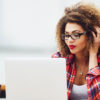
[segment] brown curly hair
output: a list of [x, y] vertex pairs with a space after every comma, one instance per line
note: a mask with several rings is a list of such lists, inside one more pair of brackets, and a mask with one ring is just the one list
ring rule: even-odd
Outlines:
[[[65, 12], [64, 15], [59, 21], [57, 25], [56, 36], [58, 48], [61, 55], [65, 57], [69, 54], [70, 54], [70, 51], [64, 40], [62, 40], [62, 34], [65, 34], [65, 27], [67, 23], [76, 23], [80, 25], [86, 32], [86, 36], [88, 41], [87, 42], [87, 51], [91, 45], [92, 45], [94, 41], [92, 33], [93, 31], [97, 36], [97, 33], [94, 27], [95, 26], [100, 26], [100, 14], [99, 10], [95, 7], [94, 6], [93, 4], [87, 4], [79, 3], [75, 5], [68, 8], [65, 8]], [[99, 47], [98, 53], [100, 53], [100, 49]]]

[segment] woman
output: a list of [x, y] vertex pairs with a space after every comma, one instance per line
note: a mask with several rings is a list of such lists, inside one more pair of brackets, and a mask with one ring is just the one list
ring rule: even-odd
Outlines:
[[57, 38], [58, 48], [59, 52], [54, 53], [52, 56], [53, 58], [57, 58], [61, 57], [66, 59], [66, 63], [67, 79], [67, 90], [68, 100], [100, 100], [100, 27], [100, 12], [94, 7], [92, 5], [79, 3], [79, 4], [76, 5], [65, 9], [65, 13], [63, 17], [59, 20], [57, 27], [56, 38]]

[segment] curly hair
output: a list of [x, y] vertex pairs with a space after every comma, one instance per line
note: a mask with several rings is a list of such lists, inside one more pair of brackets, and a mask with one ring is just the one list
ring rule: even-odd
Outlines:
[[[56, 35], [57, 43], [58, 48], [61, 55], [65, 57], [70, 54], [70, 51], [67, 45], [63, 39], [62, 41], [62, 34], [65, 34], [65, 27], [67, 23], [76, 23], [80, 25], [86, 32], [86, 36], [88, 41], [87, 42], [87, 49], [86, 47], [87, 51], [92, 44], [93, 44], [94, 40], [92, 33], [92, 32], [96, 33], [94, 34], [97, 35], [97, 33], [94, 27], [96, 26], [100, 26], [100, 13], [98, 9], [91, 4], [87, 4], [79, 3], [75, 5], [68, 8], [65, 8], [65, 12], [64, 15], [59, 21], [57, 25]], [[98, 53], [100, 53], [100, 49], [99, 47]]]

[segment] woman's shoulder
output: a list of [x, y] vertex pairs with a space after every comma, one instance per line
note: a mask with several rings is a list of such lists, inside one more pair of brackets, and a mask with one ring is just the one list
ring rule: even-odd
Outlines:
[[61, 56], [60, 52], [55, 52], [52, 56], [52, 58], [65, 58], [67, 63], [68, 64], [69, 64], [73, 63], [74, 59], [74, 54], [70, 54], [65, 57]]
[[54, 58], [61, 58], [61, 56], [60, 52], [55, 52], [54, 55], [53, 53], [51, 57]]
[[74, 58], [74, 54], [71, 53], [66, 56], [62, 56], [60, 52], [56, 52], [50, 57], [55, 58], [60, 58], [73, 59]]

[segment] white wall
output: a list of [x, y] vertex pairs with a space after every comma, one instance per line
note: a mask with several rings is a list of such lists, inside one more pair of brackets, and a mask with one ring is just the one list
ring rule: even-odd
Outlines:
[[2, 0], [3, 2], [3, 29], [2, 38], [0, 41], [0, 46], [5, 47], [3, 46], [14, 47], [24, 47], [33, 48], [40, 47], [42, 48], [53, 47], [55, 46], [54, 41], [55, 28], [57, 20], [59, 13], [58, 14], [59, 8], [59, 0]]

